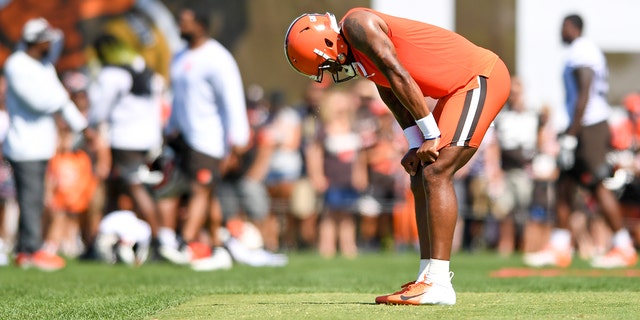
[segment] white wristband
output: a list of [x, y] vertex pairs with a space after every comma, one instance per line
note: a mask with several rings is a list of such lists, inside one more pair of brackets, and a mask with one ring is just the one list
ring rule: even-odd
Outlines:
[[435, 120], [431, 112], [429, 115], [423, 118], [416, 120], [417, 125], [420, 129], [426, 140], [432, 140], [440, 137], [441, 133]]
[[419, 148], [425, 140], [421, 131], [417, 125], [412, 126], [404, 129], [404, 134], [409, 144], [409, 149]]

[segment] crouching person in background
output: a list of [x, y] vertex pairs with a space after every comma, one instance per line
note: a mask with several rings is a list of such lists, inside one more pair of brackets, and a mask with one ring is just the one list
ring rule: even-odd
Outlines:
[[127, 194], [120, 194], [117, 201], [118, 205], [118, 209], [107, 214], [100, 223], [97, 237], [95, 243], [96, 249], [101, 259], [108, 263], [113, 264], [120, 262], [129, 265], [142, 265], [148, 258], [151, 239], [151, 229], [148, 223], [143, 220], [139, 219], [133, 209], [134, 205], [132, 200]]

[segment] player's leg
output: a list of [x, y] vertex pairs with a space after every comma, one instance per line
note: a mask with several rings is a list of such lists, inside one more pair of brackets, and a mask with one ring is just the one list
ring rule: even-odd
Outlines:
[[[449, 263], [454, 232], [457, 220], [457, 204], [453, 183], [453, 175], [461, 167], [468, 162], [475, 152], [477, 148], [456, 146], [441, 149], [438, 159], [433, 163], [423, 167], [422, 174], [425, 178], [418, 182], [413, 179], [416, 208], [416, 217], [420, 235], [421, 247], [425, 246], [431, 249], [421, 250], [421, 254], [429, 254], [428, 267], [418, 276], [418, 280], [402, 287], [400, 291], [390, 295], [376, 298], [376, 302], [381, 303], [406, 304], [442, 304], [451, 305], [456, 303], [456, 296], [452, 286], [449, 270]], [[419, 188], [419, 184], [423, 184], [423, 188]], [[427, 191], [421, 193], [421, 189]]]
[[186, 208], [186, 217], [181, 232], [183, 238], [192, 252], [192, 261], [208, 257], [211, 253], [210, 244], [199, 242], [199, 237], [205, 226], [205, 223], [210, 212], [210, 207], [213, 191], [215, 181], [217, 181], [219, 160], [189, 148], [185, 156], [185, 160], [183, 164], [190, 181], [190, 193]]
[[429, 230], [429, 223], [427, 211], [427, 202], [423, 174], [423, 170], [418, 170], [415, 176], [411, 176], [411, 190], [414, 196], [415, 216], [418, 232], [418, 236], [420, 248], [420, 269], [417, 278], [418, 279], [425, 275], [428, 268], [429, 261], [432, 257], [431, 252], [431, 244]]
[[595, 267], [606, 268], [625, 267], [634, 266], [638, 259], [630, 233], [624, 226], [621, 205], [613, 192], [605, 187], [602, 181], [611, 174], [605, 161], [610, 141], [610, 133], [608, 123], [604, 121], [583, 128], [578, 139], [579, 143], [576, 153], [576, 163], [583, 162], [589, 174], [582, 181], [591, 191], [599, 205], [606, 221], [614, 234], [611, 240], [611, 250], [603, 256], [595, 257], [591, 263]]
[[[423, 167], [422, 173], [426, 194], [428, 235], [430, 239], [430, 257], [425, 277], [409, 285], [397, 294], [388, 297], [387, 302], [397, 304], [440, 304], [451, 305], [456, 303], [456, 295], [451, 284], [451, 275], [449, 265], [454, 232], [457, 219], [457, 204], [453, 180], [454, 173], [469, 161], [481, 143], [490, 125], [504, 105], [510, 90], [510, 77], [507, 69], [503, 62], [498, 59], [490, 77], [478, 77], [464, 89], [438, 101], [434, 113], [441, 131], [440, 154], [436, 161]], [[421, 215], [420, 207], [417, 199], [416, 218]], [[426, 232], [421, 231], [421, 239]]]
[[431, 242], [431, 259], [446, 260], [450, 260], [453, 235], [457, 219], [457, 203], [453, 183], [453, 174], [460, 168], [469, 161], [477, 149], [469, 147], [447, 147], [440, 150], [440, 154], [437, 160], [433, 163], [424, 167], [423, 172], [428, 203], [428, 223]]

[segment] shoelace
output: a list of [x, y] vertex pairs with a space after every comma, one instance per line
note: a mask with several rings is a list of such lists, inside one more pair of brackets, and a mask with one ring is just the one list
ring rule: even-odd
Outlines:
[[[434, 283], [432, 281], [427, 279], [425, 274], [425, 279], [421, 281], [413, 281], [406, 283], [401, 286], [401, 290], [398, 291], [392, 294], [395, 295], [400, 294], [414, 289], [415, 288], [421, 288], [425, 286], [430, 286]], [[454, 276], [455, 275], [453, 271], [449, 271], [449, 279], [451, 280]]]
[[423, 292], [433, 285], [432, 281], [425, 280], [425, 281], [416, 282], [409, 285], [403, 293], [405, 294], [409, 292], [411, 292], [415, 290], [418, 292]]
[[392, 294], [393, 295], [401, 294], [402, 293], [408, 290], [411, 286], [411, 285], [415, 284], [415, 281], [411, 281], [402, 285], [400, 290], [397, 291]]

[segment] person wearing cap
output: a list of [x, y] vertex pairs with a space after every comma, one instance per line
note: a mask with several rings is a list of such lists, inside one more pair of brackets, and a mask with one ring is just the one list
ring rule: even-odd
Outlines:
[[20, 46], [5, 62], [5, 73], [8, 87], [6, 104], [10, 119], [10, 127], [3, 148], [3, 153], [13, 168], [20, 214], [16, 252], [16, 264], [21, 267], [34, 267], [45, 270], [56, 270], [65, 267], [65, 261], [55, 253], [44, 249], [42, 236], [43, 232], [42, 219], [44, 204], [44, 181], [48, 162], [56, 152], [57, 139], [56, 117], [61, 117], [74, 132], [81, 132], [91, 142], [93, 134], [87, 127], [87, 121], [74, 104], [59, 79], [53, 64], [57, 53], [54, 49], [61, 43], [62, 33], [52, 27], [44, 18], [37, 18], [29, 20], [24, 26]]

